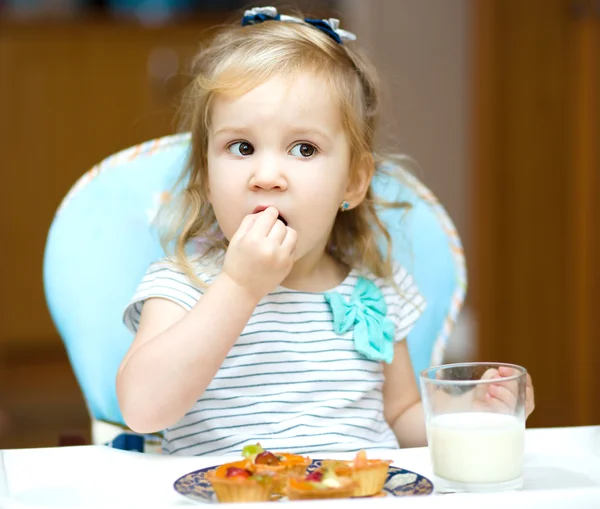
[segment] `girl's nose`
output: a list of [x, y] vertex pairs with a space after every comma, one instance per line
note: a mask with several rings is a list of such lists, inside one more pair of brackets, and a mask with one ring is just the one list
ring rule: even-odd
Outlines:
[[281, 170], [280, 162], [275, 158], [256, 158], [256, 165], [249, 182], [249, 185], [252, 190], [280, 190], [282, 191], [287, 189], [287, 182]]

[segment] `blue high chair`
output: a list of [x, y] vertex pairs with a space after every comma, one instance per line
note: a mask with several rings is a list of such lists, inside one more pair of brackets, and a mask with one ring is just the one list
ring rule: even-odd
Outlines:
[[[117, 400], [115, 382], [118, 367], [133, 338], [122, 322], [122, 314], [150, 263], [164, 256], [157, 234], [152, 224], [159, 207], [169, 197], [169, 193], [185, 162], [190, 142], [189, 133], [157, 139], [123, 151], [107, 158], [80, 178], [65, 197], [56, 214], [48, 234], [44, 262], [44, 287], [50, 313], [64, 344], [88, 408], [92, 424], [92, 441], [96, 444], [108, 443], [116, 447], [149, 451], [160, 451], [160, 435], [136, 436], [125, 426]], [[466, 271], [461, 243], [452, 222], [433, 194], [411, 174], [405, 172], [403, 185], [385, 176], [374, 181], [375, 192], [383, 198], [404, 200], [413, 204], [410, 211], [384, 210], [381, 215], [394, 240], [393, 256], [411, 272], [427, 302], [426, 310], [407, 338], [416, 377], [419, 371], [442, 361], [445, 346], [463, 303], [466, 289]]]

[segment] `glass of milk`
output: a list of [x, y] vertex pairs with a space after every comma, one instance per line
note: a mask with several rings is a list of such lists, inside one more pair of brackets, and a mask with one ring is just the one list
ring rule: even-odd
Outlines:
[[435, 478], [435, 487], [438, 492], [490, 492], [520, 489], [523, 485], [523, 465], [524, 447], [526, 370], [521, 366], [499, 363], [462, 363], [437, 366], [423, 371], [420, 375], [420, 382], [427, 429], [428, 442]]

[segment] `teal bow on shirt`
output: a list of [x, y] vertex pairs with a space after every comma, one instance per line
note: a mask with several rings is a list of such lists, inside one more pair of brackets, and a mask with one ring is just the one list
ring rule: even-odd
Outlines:
[[372, 360], [381, 361], [391, 364], [394, 354], [394, 347], [395, 325], [387, 316], [387, 306], [383, 294], [373, 281], [360, 277], [353, 292], [349, 302], [338, 292], [326, 292], [324, 295], [331, 307], [333, 315], [334, 329], [337, 334], [342, 334], [354, 328], [353, 337], [356, 350], [363, 355]]

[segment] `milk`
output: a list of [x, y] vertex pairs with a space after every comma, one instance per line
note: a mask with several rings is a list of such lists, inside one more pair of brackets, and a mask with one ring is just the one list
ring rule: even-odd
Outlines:
[[512, 416], [494, 413], [475, 412], [439, 415], [433, 418], [428, 426], [428, 438], [434, 471], [437, 476], [450, 481], [469, 483], [501, 483], [521, 477], [524, 451], [524, 437], [525, 425], [523, 420]]

